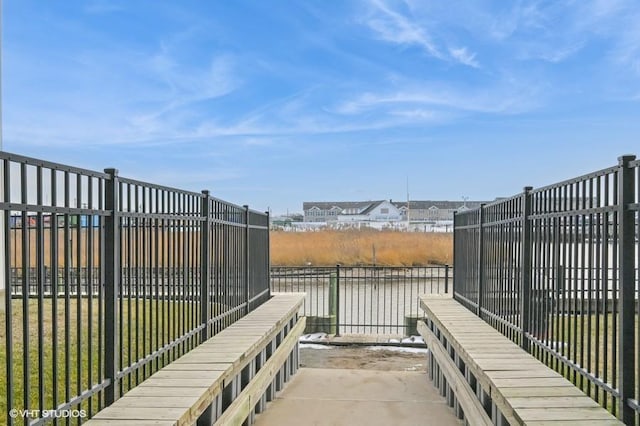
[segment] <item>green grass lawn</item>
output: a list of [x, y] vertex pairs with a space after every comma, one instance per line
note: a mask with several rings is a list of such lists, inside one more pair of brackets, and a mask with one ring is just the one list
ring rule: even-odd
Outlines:
[[[0, 412], [4, 416], [9, 408], [24, 409], [25, 383], [29, 388], [29, 409], [51, 409], [69, 400], [98, 383], [103, 378], [104, 360], [100, 353], [100, 346], [104, 347], [104, 325], [99, 322], [99, 300], [73, 297], [68, 302], [60, 297], [54, 305], [53, 299], [45, 299], [41, 305], [36, 298], [29, 299], [26, 307], [28, 311], [28, 325], [25, 331], [23, 324], [23, 299], [13, 299], [11, 306], [11, 315], [9, 319], [4, 310], [0, 311], [0, 342], [0, 396]], [[181, 336], [199, 324], [198, 303], [126, 299], [122, 302], [122, 335], [118, 337], [121, 341], [121, 365], [127, 366]], [[197, 337], [185, 342], [150, 364], [125, 377], [122, 381], [123, 393], [135, 386], [163, 365], [187, 351], [197, 342]], [[11, 389], [13, 396], [12, 407], [8, 407], [6, 398], [8, 387], [6, 371], [7, 356], [11, 357], [13, 378]], [[90, 413], [96, 413], [100, 407], [100, 396], [94, 396], [73, 409], [83, 409]], [[5, 323], [8, 318], [11, 324], [12, 343], [7, 353]], [[25, 382], [25, 342], [28, 347], [29, 372]], [[38, 321], [41, 313], [43, 321]], [[66, 381], [70, 385], [65, 388]]]
[[[99, 350], [104, 338], [104, 326], [99, 319], [100, 303], [98, 299], [72, 298], [67, 301], [59, 297], [55, 306], [52, 299], [45, 299], [41, 305], [33, 298], [28, 300], [28, 325], [25, 333], [23, 326], [23, 299], [13, 299], [11, 305], [11, 317], [7, 318], [4, 308], [0, 310], [0, 396], [0, 412], [3, 416], [10, 408], [24, 409], [25, 382], [29, 387], [29, 408], [51, 409], [99, 383], [103, 376], [104, 362]], [[121, 365], [127, 366], [179, 337], [199, 324], [198, 304], [186, 302], [125, 299], [117, 312], [123, 324], [119, 354]], [[614, 350], [618, 338], [614, 334], [614, 316], [609, 314], [584, 316], [568, 315], [548, 321], [549, 340], [565, 344], [554, 349], [603, 380], [617, 386], [614, 381], [622, 372], [613, 370]], [[197, 342], [197, 337], [160, 357], [145, 368], [140, 369], [125, 377], [121, 383], [123, 393], [135, 386], [159, 368], [189, 350]], [[541, 358], [592, 397], [597, 397], [611, 412], [615, 404], [612, 398], [597, 390], [595, 385], [551, 358], [542, 356]], [[7, 407], [7, 394], [6, 359], [9, 354], [12, 362], [12, 385], [13, 402], [11, 407]], [[92, 414], [100, 410], [101, 396], [97, 395], [87, 400], [74, 409], [83, 409]], [[5, 322], [8, 318], [11, 324], [12, 340], [11, 350], [7, 354]], [[28, 348], [29, 370], [28, 381], [24, 379], [25, 335]], [[225, 309], [222, 304], [214, 309], [222, 313]], [[38, 317], [41, 310], [42, 322]]]
[[[638, 364], [630, 371], [620, 371], [617, 358], [618, 337], [614, 331], [614, 321], [618, 320], [611, 314], [603, 314], [599, 315], [566, 315], [549, 320], [550, 341], [555, 342], [562, 342], [563, 345], [549, 345], [555, 350], [571, 360], [603, 381], [610, 384], [615, 388], [621, 374], [636, 374], [637, 378]], [[617, 407], [613, 408], [616, 403], [614, 399], [575, 371], [570, 369], [557, 361], [543, 355], [541, 359], [574, 383], [586, 393], [611, 411], [617, 413]], [[638, 326], [638, 318], [636, 314], [636, 331]]]

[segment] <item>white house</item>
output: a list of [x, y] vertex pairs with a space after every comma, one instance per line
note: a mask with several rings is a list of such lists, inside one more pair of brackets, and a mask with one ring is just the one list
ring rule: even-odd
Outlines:
[[355, 222], [390, 222], [402, 220], [402, 215], [400, 209], [391, 202], [386, 200], [379, 201], [353, 202], [303, 202], [304, 218], [304, 222], [338, 222], [342, 223]]
[[402, 215], [399, 209], [390, 202], [385, 200], [373, 202], [370, 205], [363, 209], [346, 209], [337, 216], [337, 220], [341, 223], [350, 222], [396, 222], [402, 220]]

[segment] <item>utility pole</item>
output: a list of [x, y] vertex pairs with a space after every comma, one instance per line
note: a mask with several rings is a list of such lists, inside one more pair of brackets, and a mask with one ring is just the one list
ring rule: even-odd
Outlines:
[[407, 175], [406, 182], [407, 204], [407, 231], [411, 230], [410, 229], [410, 204], [409, 185], [409, 180]]

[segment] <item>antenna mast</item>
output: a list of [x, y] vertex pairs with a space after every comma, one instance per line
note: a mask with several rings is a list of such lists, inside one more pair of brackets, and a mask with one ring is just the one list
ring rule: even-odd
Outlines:
[[406, 181], [406, 185], [407, 205], [407, 231], [409, 231], [410, 221], [410, 204], [409, 185], [409, 180], [407, 175]]

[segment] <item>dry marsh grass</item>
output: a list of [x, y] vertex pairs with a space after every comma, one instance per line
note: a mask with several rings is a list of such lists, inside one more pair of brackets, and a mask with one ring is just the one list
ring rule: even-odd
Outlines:
[[305, 265], [328, 266], [337, 264], [349, 265], [420, 266], [438, 264], [451, 264], [453, 260], [453, 234], [366, 230], [324, 230], [315, 232], [294, 232], [272, 231], [270, 235], [270, 252], [272, 265], [283, 266]]

